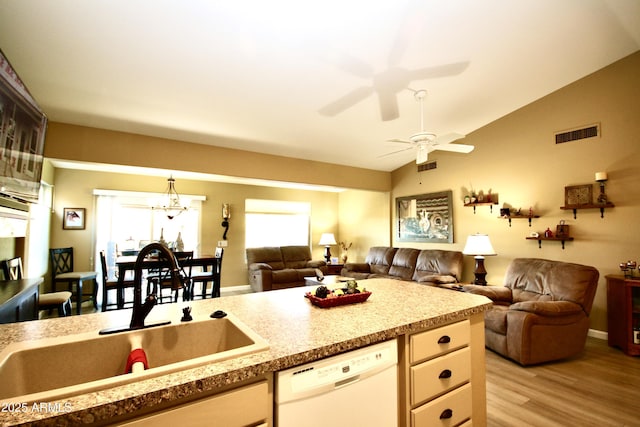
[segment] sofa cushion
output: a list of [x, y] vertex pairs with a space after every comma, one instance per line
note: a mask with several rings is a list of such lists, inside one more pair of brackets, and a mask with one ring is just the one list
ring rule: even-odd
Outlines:
[[294, 268], [292, 269], [304, 268], [308, 266], [308, 263], [311, 259], [311, 255], [309, 246], [283, 246], [280, 248], [282, 255], [282, 259], [284, 263], [284, 268]]
[[[463, 255], [460, 251], [437, 250], [429, 249], [427, 250], [421, 250], [417, 258], [414, 272], [412, 280], [419, 282], [450, 283], [454, 283], [461, 278], [463, 262]], [[449, 276], [454, 279], [453, 281], [439, 282], [435, 282], [428, 278], [436, 275]]]
[[414, 276], [412, 280], [421, 283], [445, 284], [449, 284], [458, 283], [455, 277], [448, 275], [440, 275], [436, 274], [428, 275], [421, 275], [417, 280], [414, 272]]
[[375, 274], [387, 275], [388, 273], [397, 249], [389, 247], [371, 247], [364, 262], [370, 265], [370, 273]]
[[274, 270], [272, 273], [272, 283], [276, 284], [277, 283], [290, 283], [298, 281], [298, 277], [297, 270], [293, 269], [283, 269], [281, 270]]
[[247, 261], [248, 265], [260, 263], [264, 263], [269, 265], [275, 270], [279, 270], [284, 268], [284, 264], [281, 252], [279, 247], [262, 247], [260, 248], [247, 248], [246, 251], [247, 257]]
[[404, 280], [411, 280], [415, 268], [418, 255], [420, 251], [416, 249], [408, 248], [399, 248], [394, 256], [391, 267], [388, 274]]

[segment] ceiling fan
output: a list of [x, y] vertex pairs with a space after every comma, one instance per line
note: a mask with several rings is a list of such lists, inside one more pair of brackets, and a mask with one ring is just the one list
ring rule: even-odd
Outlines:
[[378, 97], [380, 112], [382, 121], [390, 121], [399, 117], [397, 98], [398, 93], [409, 87], [412, 81], [453, 76], [462, 73], [469, 65], [468, 61], [458, 62], [415, 69], [408, 69], [398, 66], [411, 41], [417, 38], [420, 31], [428, 20], [426, 14], [426, 6], [422, 0], [410, 0], [397, 34], [388, 53], [386, 69], [376, 73], [371, 65], [357, 58], [344, 53], [336, 52], [331, 52], [327, 59], [337, 67], [348, 73], [370, 81], [370, 85], [364, 85], [354, 89], [336, 100], [320, 108], [319, 113], [326, 116], [335, 116], [369, 97], [375, 93]]
[[465, 135], [454, 133], [450, 133], [439, 136], [431, 132], [425, 131], [424, 126], [424, 99], [427, 95], [425, 90], [414, 91], [414, 96], [420, 104], [421, 126], [421, 131], [410, 136], [409, 140], [395, 139], [388, 140], [390, 142], [408, 144], [411, 146], [406, 148], [382, 155], [384, 157], [416, 148], [416, 164], [422, 164], [428, 160], [428, 153], [438, 150], [462, 153], [470, 153], [475, 147], [471, 145], [459, 144], [450, 144], [465, 137]]

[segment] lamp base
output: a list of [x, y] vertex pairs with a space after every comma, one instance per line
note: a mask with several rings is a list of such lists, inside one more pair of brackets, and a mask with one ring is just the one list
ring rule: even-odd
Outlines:
[[486, 286], [487, 284], [485, 277], [486, 277], [487, 272], [484, 266], [484, 256], [476, 256], [475, 259], [475, 272], [474, 270], [475, 279], [473, 283], [476, 285]]
[[330, 248], [329, 246], [325, 246], [325, 252], [324, 257], [326, 261], [327, 264], [330, 264], [331, 255]]

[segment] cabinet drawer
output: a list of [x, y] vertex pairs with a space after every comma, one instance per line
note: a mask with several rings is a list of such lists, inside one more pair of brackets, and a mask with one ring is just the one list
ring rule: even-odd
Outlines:
[[435, 329], [412, 335], [410, 339], [410, 363], [412, 364], [438, 356], [440, 354], [468, 345], [470, 341], [470, 325], [468, 319], [460, 322]]
[[466, 383], [470, 380], [470, 370], [471, 363], [469, 346], [452, 353], [430, 360], [410, 368], [411, 382], [411, 404], [412, 406], [428, 400], [447, 391]]
[[269, 393], [267, 380], [243, 387], [172, 408], [118, 425], [130, 427], [140, 427], [165, 425], [186, 426], [217, 425], [228, 427], [239, 427], [261, 425], [267, 424], [257, 424], [269, 419], [269, 408], [272, 403]]
[[455, 426], [471, 418], [472, 408], [472, 400], [471, 385], [467, 384], [457, 389], [456, 389], [441, 397], [423, 405], [418, 408], [411, 410], [411, 427], [428, 427], [441, 426], [446, 427]]

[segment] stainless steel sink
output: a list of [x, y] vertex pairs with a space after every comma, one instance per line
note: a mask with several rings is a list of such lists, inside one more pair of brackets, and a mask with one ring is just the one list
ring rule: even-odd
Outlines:
[[[268, 349], [268, 343], [236, 318], [230, 315], [221, 319], [211, 319], [175, 324], [111, 335], [100, 335], [96, 332], [73, 335], [64, 337], [11, 344], [0, 355], [0, 400], [42, 401], [89, 392], [220, 361]], [[133, 343], [140, 343], [148, 359], [149, 369], [142, 372], [124, 374], [129, 353], [138, 345]]]

